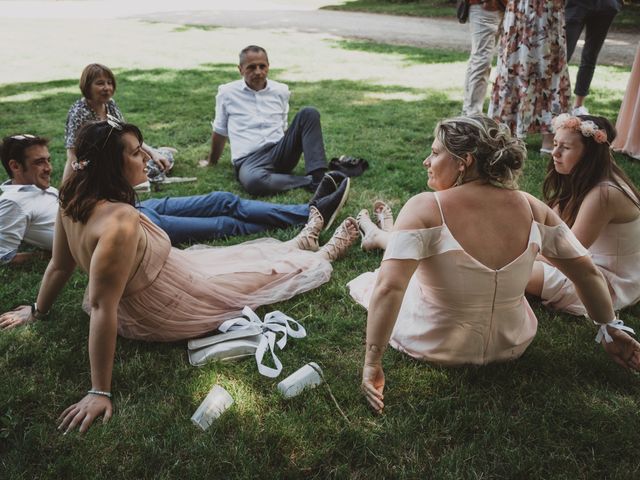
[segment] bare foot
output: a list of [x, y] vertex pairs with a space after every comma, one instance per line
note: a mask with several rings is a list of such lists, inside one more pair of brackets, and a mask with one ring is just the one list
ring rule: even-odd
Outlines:
[[362, 250], [367, 251], [375, 249], [383, 248], [387, 245], [382, 245], [381, 238], [380, 238], [383, 231], [376, 226], [372, 221], [367, 210], [363, 209], [357, 214], [357, 224], [362, 236], [361, 245]]
[[355, 219], [351, 217], [347, 217], [335, 231], [331, 239], [317, 252], [322, 255], [329, 261], [333, 261], [345, 255], [348, 249], [355, 241], [358, 238], [359, 234], [357, 223]]
[[198, 167], [203, 168], [209, 167], [210, 166], [214, 166], [207, 160], [209, 159], [203, 159], [198, 161]]
[[377, 217], [377, 224], [380, 229], [387, 232], [391, 231], [394, 223], [393, 216], [391, 209], [388, 204], [382, 201], [376, 201], [374, 204], [374, 212]]

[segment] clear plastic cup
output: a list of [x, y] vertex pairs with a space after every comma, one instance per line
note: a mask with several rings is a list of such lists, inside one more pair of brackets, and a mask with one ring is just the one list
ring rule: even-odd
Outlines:
[[322, 383], [321, 370], [319, 366], [314, 362], [310, 362], [299, 369], [280, 382], [277, 387], [281, 394], [286, 398], [291, 398], [296, 396], [301, 393], [304, 389], [313, 388]]
[[233, 404], [233, 399], [229, 393], [222, 387], [218, 385], [214, 385], [197, 409], [191, 418], [191, 421], [197, 426], [204, 430], [210, 427], [214, 420], [220, 417], [225, 410]]

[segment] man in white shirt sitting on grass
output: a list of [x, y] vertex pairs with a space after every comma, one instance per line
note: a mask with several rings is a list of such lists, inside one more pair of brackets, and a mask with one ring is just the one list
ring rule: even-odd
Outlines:
[[[222, 155], [227, 138], [230, 142], [232, 160], [238, 180], [247, 192], [253, 195], [268, 195], [296, 188], [304, 188], [315, 191], [327, 168], [319, 111], [312, 107], [300, 109], [287, 129], [290, 93], [287, 85], [267, 78], [269, 70], [268, 54], [262, 47], [251, 45], [240, 51], [238, 66], [242, 79], [219, 86], [216, 102], [210, 153], [207, 159], [201, 161], [201, 166], [215, 166]], [[291, 173], [300, 160], [300, 155], [304, 153], [305, 175], [295, 175]]]

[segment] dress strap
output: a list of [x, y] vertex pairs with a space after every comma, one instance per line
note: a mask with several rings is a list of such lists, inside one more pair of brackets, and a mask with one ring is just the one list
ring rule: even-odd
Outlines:
[[535, 221], [535, 219], [533, 211], [531, 205], [524, 192], [518, 192], [522, 195], [521, 196], [525, 202], [528, 207], [532, 221]]
[[618, 190], [627, 196], [636, 206], [636, 207], [640, 208], [640, 199], [638, 199], [627, 183], [616, 177], [616, 181], [609, 180], [599, 183], [610, 186]]
[[445, 225], [445, 221], [443, 212], [438, 194], [437, 192], [433, 192], [441, 217], [441, 221], [443, 225]]

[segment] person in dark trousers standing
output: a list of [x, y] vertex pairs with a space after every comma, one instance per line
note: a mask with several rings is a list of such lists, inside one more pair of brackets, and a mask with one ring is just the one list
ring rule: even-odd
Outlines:
[[585, 115], [589, 113], [584, 104], [593, 77], [599, 54], [613, 20], [621, 8], [621, 0], [567, 0], [565, 6], [565, 12], [567, 48], [567, 62], [571, 59], [578, 40], [583, 30], [585, 30], [585, 41], [582, 53], [578, 72], [574, 88], [574, 97], [572, 115]]

